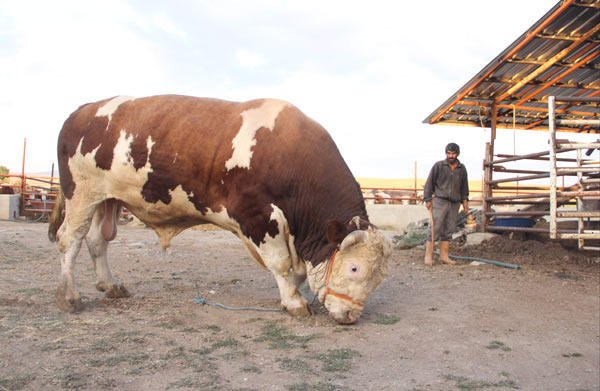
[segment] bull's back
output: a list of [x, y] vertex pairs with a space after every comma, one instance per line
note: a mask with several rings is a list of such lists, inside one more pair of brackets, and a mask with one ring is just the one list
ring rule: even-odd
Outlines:
[[275, 100], [257, 100], [243, 103], [179, 96], [158, 96], [136, 99], [118, 97], [82, 106], [65, 123], [60, 135], [58, 148], [61, 182], [66, 198], [71, 199], [77, 190], [98, 193], [98, 197], [113, 197], [121, 200], [133, 210], [157, 221], [169, 214], [170, 218], [199, 217], [209, 212], [219, 212], [225, 204], [235, 206], [232, 213], [241, 219], [252, 219], [275, 201], [292, 196], [294, 184], [300, 176], [306, 175], [306, 162], [331, 170], [331, 163], [319, 163], [329, 156], [339, 154], [328, 134], [316, 123], [286, 102]]

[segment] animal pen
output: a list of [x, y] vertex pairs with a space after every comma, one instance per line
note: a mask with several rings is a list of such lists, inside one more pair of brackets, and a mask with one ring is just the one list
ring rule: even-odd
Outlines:
[[[551, 239], [577, 239], [579, 249], [592, 250], [600, 250], [600, 247], [585, 245], [585, 239], [600, 239], [600, 213], [598, 206], [600, 198], [600, 172], [597, 160], [583, 158], [582, 150], [587, 150], [586, 155], [600, 148], [600, 142], [585, 143], [556, 139], [555, 101], [582, 101], [577, 98], [562, 98], [548, 97], [549, 125], [549, 150], [517, 156], [492, 153], [491, 143], [486, 143], [486, 157], [484, 163], [484, 185], [483, 204], [484, 226], [487, 231], [514, 231], [544, 233], [548, 232]], [[521, 162], [525, 165], [528, 160], [548, 160], [548, 171], [516, 169], [506, 168], [500, 164], [512, 162]], [[537, 191], [534, 193], [528, 193], [509, 196], [494, 197], [494, 190], [502, 183], [511, 183], [501, 189], [508, 190], [519, 189]], [[550, 186], [546, 188], [537, 186], [517, 186], [522, 181], [527, 181], [541, 178], [550, 178]], [[528, 226], [526, 222], [543, 216], [548, 216], [549, 222], [548, 228]], [[559, 186], [558, 177], [576, 176], [577, 184], [569, 187]], [[505, 211], [495, 211], [492, 207], [500, 205], [530, 205], [519, 210]], [[576, 229], [559, 228], [559, 222], [573, 218], [577, 219]], [[499, 218], [512, 217], [526, 220], [511, 220], [516, 224], [499, 225], [493, 223]], [[600, 126], [599, 120], [569, 120], [573, 124]], [[521, 174], [525, 175], [494, 180], [494, 172]], [[576, 151], [576, 159], [560, 157], [562, 153]], [[574, 210], [560, 210], [561, 206], [575, 206]]]
[[[600, 1], [567, 0], [559, 2], [531, 27], [423, 121], [430, 124], [463, 125], [490, 129], [491, 139], [485, 146], [483, 189], [483, 226], [486, 231], [546, 233], [552, 240], [577, 240], [579, 249], [600, 250], [592, 241], [600, 240], [600, 164], [598, 154], [600, 146], [600, 80], [598, 76], [600, 61]], [[517, 130], [548, 131], [548, 150], [519, 155], [495, 153], [495, 144], [497, 128]], [[577, 142], [557, 138], [557, 132], [584, 134], [590, 136], [589, 141]], [[544, 169], [527, 169], [532, 161], [547, 161]], [[519, 189], [520, 195], [496, 196], [495, 192]], [[566, 177], [577, 180], [569, 187], [558, 185]], [[531, 185], [531, 180], [549, 180], [544, 186]], [[547, 226], [535, 222], [542, 217], [549, 219]], [[520, 167], [505, 167], [511, 163], [518, 163]]]

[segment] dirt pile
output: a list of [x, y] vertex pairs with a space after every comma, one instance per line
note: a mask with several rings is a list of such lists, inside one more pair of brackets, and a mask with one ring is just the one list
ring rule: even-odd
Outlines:
[[451, 247], [451, 253], [457, 255], [491, 259], [523, 265], [559, 265], [563, 266], [576, 265], [588, 265], [591, 267], [598, 266], [599, 258], [597, 253], [580, 251], [563, 247], [560, 243], [556, 242], [532, 240], [526, 240], [514, 239], [504, 235], [498, 235], [484, 241], [480, 245], [462, 247], [458, 246], [453, 243]]

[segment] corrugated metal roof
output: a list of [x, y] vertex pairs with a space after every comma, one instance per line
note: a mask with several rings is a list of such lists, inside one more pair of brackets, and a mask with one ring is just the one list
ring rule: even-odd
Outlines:
[[[530, 28], [452, 96], [424, 120], [424, 123], [491, 127], [493, 104], [497, 109], [497, 127], [530, 130], [548, 130], [548, 96], [586, 98], [587, 102], [562, 102], [557, 100], [556, 109], [557, 119], [600, 119], [600, 0], [565, 0], [558, 3]], [[594, 125], [578, 126], [557, 125], [557, 131], [600, 133], [599, 127]]]

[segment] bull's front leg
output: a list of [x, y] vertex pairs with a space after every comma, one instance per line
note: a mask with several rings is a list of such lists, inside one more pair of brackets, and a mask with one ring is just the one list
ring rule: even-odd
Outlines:
[[289, 259], [278, 262], [279, 264], [272, 268], [267, 265], [273, 274], [277, 283], [279, 289], [281, 300], [281, 304], [291, 316], [308, 316], [311, 314], [309, 308], [307, 300], [300, 294], [299, 287], [306, 278], [306, 271], [296, 272], [290, 267]]

